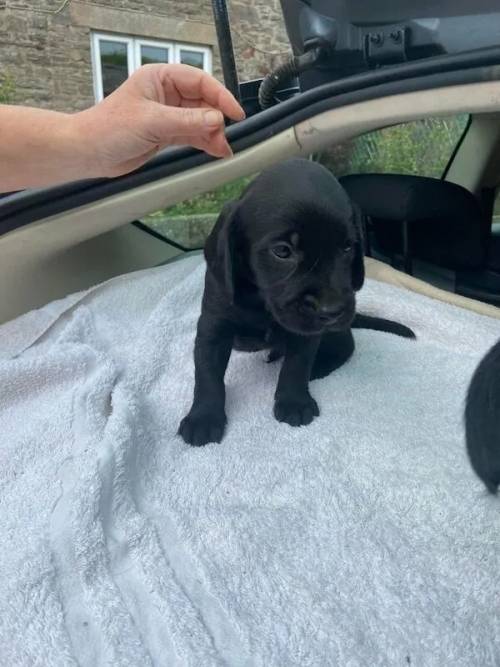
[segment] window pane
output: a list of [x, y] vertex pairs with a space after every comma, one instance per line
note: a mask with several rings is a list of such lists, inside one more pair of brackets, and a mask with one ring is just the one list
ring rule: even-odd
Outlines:
[[151, 46], [145, 45], [141, 45], [141, 64], [160, 63], [169, 63], [169, 49], [164, 47]]
[[365, 134], [351, 141], [338, 144], [320, 156], [320, 161], [331, 169], [337, 177], [353, 173], [392, 173], [416, 175], [431, 177], [441, 177], [455, 148], [468, 122], [468, 115], [462, 114], [445, 118], [432, 118], [406, 123]]
[[190, 50], [186, 49], [180, 49], [180, 61], [182, 64], [186, 64], [202, 69], [204, 68], [204, 53]]
[[103, 87], [104, 98], [111, 93], [127, 79], [128, 75], [128, 67], [127, 44], [125, 43], [103, 40], [99, 40]]
[[212, 191], [182, 202], [172, 207], [165, 209], [144, 217], [141, 221], [149, 227], [166, 238], [173, 241], [187, 249], [202, 248], [213, 226], [224, 203], [238, 197], [253, 177], [244, 177], [226, 184]]

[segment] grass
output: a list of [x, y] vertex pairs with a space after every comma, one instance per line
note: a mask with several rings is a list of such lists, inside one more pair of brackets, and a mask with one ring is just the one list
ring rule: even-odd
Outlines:
[[156, 212], [146, 216], [141, 220], [147, 225], [165, 237], [174, 241], [187, 248], [198, 248], [203, 246], [206, 239], [211, 230], [222, 207], [228, 201], [237, 198], [254, 177], [247, 176], [225, 184], [209, 192], [184, 201], [171, 207]]
[[209, 192], [184, 201], [169, 208], [161, 213], [170, 217], [193, 215], [212, 214], [218, 214], [224, 203], [230, 200], [237, 198], [248, 184], [253, 179], [253, 175], [235, 180]]
[[12, 103], [14, 99], [15, 89], [15, 84], [13, 78], [9, 75], [0, 76], [0, 104], [7, 104]]

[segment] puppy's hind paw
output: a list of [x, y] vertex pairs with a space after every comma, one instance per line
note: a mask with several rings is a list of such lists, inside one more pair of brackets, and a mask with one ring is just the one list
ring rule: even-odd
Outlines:
[[198, 447], [203, 446], [209, 443], [220, 443], [224, 434], [226, 423], [226, 417], [224, 413], [220, 414], [216, 413], [194, 413], [191, 411], [181, 422], [178, 431], [178, 433], [187, 444]]
[[315, 400], [308, 394], [303, 396], [299, 396], [283, 398], [277, 398], [274, 407], [274, 413], [275, 417], [278, 421], [286, 423], [294, 427], [310, 424], [316, 416], [320, 416], [319, 408]]

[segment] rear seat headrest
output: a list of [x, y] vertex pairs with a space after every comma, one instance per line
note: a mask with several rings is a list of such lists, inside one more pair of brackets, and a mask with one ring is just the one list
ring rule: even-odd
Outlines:
[[455, 270], [478, 268], [485, 262], [486, 247], [485, 221], [479, 203], [474, 195], [460, 185], [437, 179], [408, 175], [386, 174], [357, 174], [343, 177], [339, 180], [349, 195], [371, 219], [375, 240], [381, 251], [390, 255], [402, 252], [402, 224], [407, 221], [412, 256]]

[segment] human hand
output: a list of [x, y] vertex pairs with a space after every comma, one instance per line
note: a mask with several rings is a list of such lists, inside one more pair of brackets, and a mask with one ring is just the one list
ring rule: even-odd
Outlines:
[[73, 115], [80, 150], [84, 151], [88, 172], [96, 176], [115, 177], [129, 172], [139, 167], [165, 147], [173, 145], [190, 145], [216, 157], [228, 157], [233, 154], [224, 134], [224, 115], [234, 120], [243, 120], [245, 114], [233, 95], [218, 81], [202, 70], [185, 65], [153, 64], [141, 67], [114, 92], [94, 107]]

